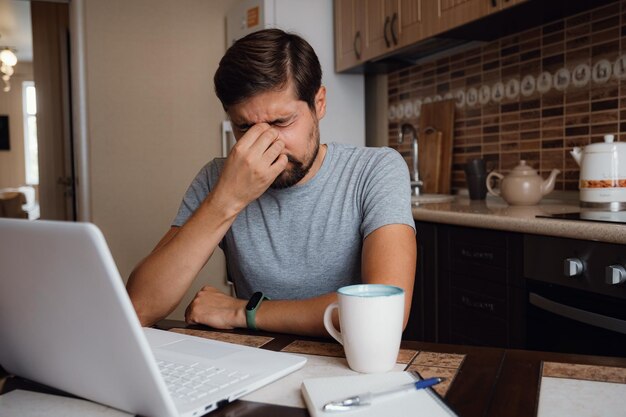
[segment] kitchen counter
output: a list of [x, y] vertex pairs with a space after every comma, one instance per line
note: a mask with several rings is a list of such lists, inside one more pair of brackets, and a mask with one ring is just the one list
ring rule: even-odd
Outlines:
[[578, 192], [554, 192], [542, 200], [538, 206], [510, 206], [501, 198], [488, 195], [487, 199], [483, 201], [472, 201], [464, 194], [456, 195], [453, 202], [418, 205], [413, 206], [412, 211], [414, 220], [430, 222], [507, 231], [605, 242], [609, 243], [626, 244], [626, 224], [593, 221], [566, 220], [547, 218], [537, 218], [536, 216], [564, 213], [581, 212], [578, 199]]

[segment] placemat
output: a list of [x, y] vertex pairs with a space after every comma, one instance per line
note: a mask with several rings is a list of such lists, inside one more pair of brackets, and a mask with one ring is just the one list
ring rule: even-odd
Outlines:
[[463, 363], [465, 356], [464, 354], [443, 353], [423, 351], [420, 351], [407, 369], [409, 371], [417, 371], [423, 378], [438, 377], [445, 377], [444, 381], [432, 388], [441, 396], [445, 397]]
[[537, 417], [560, 417], [564, 416], [591, 417], [605, 417], [626, 416], [626, 411], [623, 400], [626, 396], [626, 368], [553, 362], [542, 362], [541, 379]]
[[178, 333], [200, 337], [215, 340], [226, 342], [253, 347], [261, 347], [273, 340], [273, 338], [265, 336], [245, 335], [231, 333], [227, 333], [205, 330], [201, 330], [182, 328], [173, 328], [169, 330]]
[[[297, 340], [284, 347], [281, 351], [290, 353], [315, 355], [319, 356], [340, 357], [345, 357], [343, 346], [337, 343], [332, 343], [308, 341]], [[396, 363], [401, 364], [409, 364], [418, 352], [416, 350], [404, 349], [400, 349]]]
[[[463, 362], [465, 355], [461, 354], [441, 353], [422, 351], [407, 349], [401, 349], [399, 353], [397, 363], [400, 364], [408, 365], [404, 370], [411, 371], [417, 371], [423, 378], [436, 377], [434, 376], [444, 377], [445, 381], [432, 388], [441, 396], [445, 397]], [[317, 342], [297, 340], [286, 346], [282, 351], [292, 353], [345, 358], [345, 354], [343, 348], [340, 344], [334, 343]]]
[[605, 382], [609, 382], [626, 384], [626, 368], [590, 365], [551, 362], [542, 362], [542, 377], [550, 377]]

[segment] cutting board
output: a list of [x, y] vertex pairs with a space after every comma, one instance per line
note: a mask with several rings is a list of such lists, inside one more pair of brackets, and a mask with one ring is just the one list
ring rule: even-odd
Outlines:
[[451, 187], [452, 155], [452, 148], [454, 132], [454, 119], [455, 103], [453, 99], [439, 102], [423, 104], [421, 108], [421, 113], [419, 119], [419, 130], [418, 135], [419, 155], [418, 160], [420, 177], [424, 183], [422, 193], [432, 193], [449, 194]]

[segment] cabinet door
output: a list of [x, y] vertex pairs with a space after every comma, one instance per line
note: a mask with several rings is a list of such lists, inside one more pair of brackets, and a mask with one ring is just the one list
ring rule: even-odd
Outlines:
[[423, 0], [425, 4], [424, 10], [426, 14], [426, 32], [429, 37], [438, 34], [478, 19], [498, 10], [498, 5], [500, 0]]
[[366, 0], [366, 30], [367, 34], [366, 53], [367, 59], [375, 58], [404, 46], [409, 45], [421, 40], [423, 33], [423, 19], [422, 6], [423, 0]]
[[334, 0], [335, 47], [335, 67], [336, 71], [340, 71], [348, 69], [355, 66], [364, 61], [363, 55], [365, 44], [364, 22], [365, 18], [364, 4], [364, 0]]
[[416, 222], [416, 235], [418, 252], [415, 278], [410, 316], [406, 329], [403, 335], [403, 340], [416, 340], [430, 342], [437, 342], [437, 261], [437, 226], [431, 223], [421, 222]]
[[514, 233], [446, 225], [439, 225], [438, 230], [438, 249], [439, 255], [438, 284], [438, 341], [444, 343], [462, 343], [480, 345], [506, 347], [522, 347], [524, 343], [525, 321], [525, 290], [522, 272], [523, 256], [521, 235]]
[[413, 44], [420, 40], [425, 36], [423, 26], [424, 26], [423, 15], [424, 0], [400, 0], [398, 18], [392, 19], [391, 25], [392, 35], [397, 32], [397, 36], [399, 39], [399, 46], [401, 47]]
[[391, 14], [394, 1], [390, 0], [363, 0], [365, 15], [365, 35], [364, 54], [367, 59], [375, 58], [392, 49], [393, 45], [390, 32]]
[[498, 0], [499, 4], [499, 9], [502, 10], [506, 9], [515, 5], [529, 1], [527, 0]]

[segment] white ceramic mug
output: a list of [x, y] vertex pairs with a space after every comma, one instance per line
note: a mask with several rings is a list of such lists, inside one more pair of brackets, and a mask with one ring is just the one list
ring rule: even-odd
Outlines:
[[[343, 345], [348, 364], [355, 371], [366, 373], [386, 372], [392, 369], [396, 363], [400, 345], [403, 328], [405, 293], [403, 289], [394, 286], [378, 284], [361, 284], [343, 287], [338, 290], [338, 302], [330, 304], [325, 310], [324, 319], [325, 328], [333, 338]], [[332, 320], [332, 313], [334, 309], [338, 309], [341, 332], [336, 329]]]

